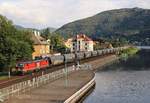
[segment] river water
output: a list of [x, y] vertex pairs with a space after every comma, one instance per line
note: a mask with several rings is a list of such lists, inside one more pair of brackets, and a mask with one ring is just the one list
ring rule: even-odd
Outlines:
[[127, 59], [119, 60], [112, 64], [104, 67], [103, 71], [97, 71], [96, 74], [95, 78], [96, 80], [96, 84], [95, 88], [91, 94], [82, 102], [85, 103], [150, 103], [150, 50], [142, 50], [135, 55]]

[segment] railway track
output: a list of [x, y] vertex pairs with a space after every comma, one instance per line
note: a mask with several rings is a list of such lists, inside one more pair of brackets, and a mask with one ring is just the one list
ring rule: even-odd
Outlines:
[[[2, 81], [0, 81], [0, 89], [6, 87], [7, 87], [16, 83], [23, 82], [21, 81], [29, 80], [35, 77], [41, 76], [41, 75], [53, 72], [61, 69], [65, 67], [64, 64], [59, 65], [53, 66], [52, 66], [47, 69], [43, 70], [45, 71], [40, 71], [35, 73], [31, 75], [31, 73], [29, 76], [29, 74], [22, 76], [16, 76], [6, 80]], [[104, 57], [111, 55], [113, 54], [108, 54], [106, 55], [93, 57], [86, 59], [80, 61], [80, 64], [82, 64], [96, 59]], [[75, 64], [76, 63], [68, 63], [67, 66], [71, 66]]]

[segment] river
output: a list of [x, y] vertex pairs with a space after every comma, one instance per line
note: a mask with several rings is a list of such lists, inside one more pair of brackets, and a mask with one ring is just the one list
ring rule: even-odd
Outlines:
[[84, 103], [150, 103], [150, 50], [141, 50], [135, 55], [127, 59], [119, 60], [112, 64], [103, 68], [103, 71], [97, 71], [96, 74], [95, 78], [96, 80], [96, 84], [95, 88], [92, 92], [83, 102]]

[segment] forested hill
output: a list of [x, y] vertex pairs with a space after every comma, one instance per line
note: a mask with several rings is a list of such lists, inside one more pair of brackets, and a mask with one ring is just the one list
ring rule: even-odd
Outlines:
[[[119, 9], [115, 10], [105, 11], [91, 17], [73, 22], [67, 24], [56, 30], [56, 32], [57, 32], [67, 37], [71, 36], [72, 34], [83, 33], [84, 33], [94, 38], [101, 37], [112, 37], [110, 38], [117, 37], [124, 37], [129, 39], [132, 41], [141, 43], [143, 38], [147, 40], [150, 36], [150, 9], [134, 8], [125, 8], [123, 9]], [[148, 42], [150, 42], [149, 39]], [[142, 36], [142, 40], [141, 38]]]

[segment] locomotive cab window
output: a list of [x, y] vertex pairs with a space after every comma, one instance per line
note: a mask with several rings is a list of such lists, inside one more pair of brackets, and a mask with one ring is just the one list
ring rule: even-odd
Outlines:
[[23, 67], [25, 65], [21, 63], [20, 63], [16, 65], [18, 66], [16, 67]]

